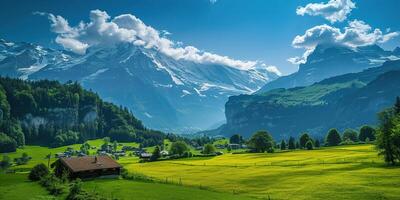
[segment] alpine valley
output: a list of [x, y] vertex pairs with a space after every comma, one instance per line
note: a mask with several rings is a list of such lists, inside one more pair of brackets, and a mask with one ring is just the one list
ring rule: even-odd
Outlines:
[[152, 48], [146, 48], [129, 43], [122, 43], [107, 47], [99, 47], [95, 46], [88, 49], [85, 55], [79, 55], [71, 52], [52, 49], [29, 43], [0, 40], [0, 75], [31, 80], [49, 79], [63, 82], [76, 81], [85, 87], [99, 94], [105, 100], [128, 107], [145, 125], [158, 130], [178, 132], [191, 132], [216, 127], [224, 122], [224, 105], [229, 96], [252, 93], [258, 90], [266, 83], [279, 77], [278, 74], [260, 65], [246, 70], [215, 64], [202, 64], [190, 61], [174, 59]]

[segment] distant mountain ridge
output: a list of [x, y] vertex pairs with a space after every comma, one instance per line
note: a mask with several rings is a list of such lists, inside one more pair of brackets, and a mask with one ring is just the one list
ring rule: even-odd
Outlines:
[[226, 104], [226, 115], [227, 123], [219, 128], [207, 133], [229, 135], [238, 133], [248, 136], [258, 130], [267, 130], [271, 132], [276, 139], [287, 138], [290, 136], [297, 136], [303, 132], [308, 132], [318, 138], [322, 138], [329, 128], [337, 128], [341, 131], [347, 128], [356, 128], [366, 124], [374, 125], [377, 121], [376, 113], [383, 109], [391, 106], [394, 102], [396, 96], [400, 96], [400, 60], [394, 61], [387, 61], [380, 67], [375, 67], [356, 73], [351, 73], [326, 79], [306, 87], [299, 87], [287, 89], [275, 89], [261, 94], [232, 96]]
[[308, 57], [306, 63], [300, 64], [298, 72], [296, 72], [287, 76], [283, 76], [275, 80], [268, 83], [257, 92], [259, 94], [273, 89], [282, 88], [290, 88], [303, 86], [307, 86], [327, 78], [344, 74], [349, 73], [359, 72], [366, 69], [379, 66], [383, 64], [383, 62], [400, 58], [400, 48], [397, 48], [393, 51], [387, 51], [376, 45], [360, 47], [353, 49], [347, 47], [334, 45], [320, 44], [315, 49]]
[[107, 100], [130, 108], [138, 118], [142, 120], [149, 127], [161, 130], [182, 132], [205, 129], [224, 120], [224, 105], [230, 95], [248, 94], [256, 91], [268, 82], [277, 78], [277, 74], [260, 67], [247, 70], [243, 70], [222, 65], [212, 64], [203, 64], [181, 60], [176, 60], [153, 49], [147, 49], [127, 43], [122, 43], [115, 46], [102, 48], [94, 47], [89, 48], [86, 54], [81, 56], [70, 52], [50, 49], [28, 43], [16, 43], [0, 40], [0, 75], [32, 80], [47, 79], [58, 80], [64, 82], [71, 80], [80, 82], [86, 89], [91, 89]]

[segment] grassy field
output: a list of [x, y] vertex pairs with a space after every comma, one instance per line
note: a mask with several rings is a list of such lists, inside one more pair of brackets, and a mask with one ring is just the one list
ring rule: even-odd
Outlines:
[[372, 145], [357, 145], [355, 146], [345, 146], [309, 151], [304, 150], [269, 154], [231, 154], [210, 158], [198, 158], [148, 163], [125, 163], [125, 167], [130, 171], [137, 172], [153, 177], [161, 181], [176, 182], [181, 182], [186, 185], [207, 187], [213, 190], [244, 195], [253, 197], [279, 199], [400, 199], [400, 167], [391, 168], [386, 166], [378, 156]]
[[95, 181], [91, 181], [84, 184], [84, 188], [88, 190], [88, 191], [97, 192], [107, 197], [130, 200], [128, 199], [143, 200], [185, 200], [189, 199], [204, 200], [224, 200], [228, 199], [233, 200], [251, 200], [251, 198], [243, 196], [235, 195], [231, 194], [198, 189], [198, 188], [179, 186], [169, 184], [151, 183], [140, 182], [125, 180], [97, 180]]
[[[98, 192], [105, 196], [123, 199], [167, 199], [247, 199], [251, 198], [278, 199], [400, 199], [400, 167], [389, 167], [384, 164], [372, 145], [355, 145], [353, 146], [344, 146], [308, 151], [302, 150], [278, 152], [271, 154], [233, 154], [227, 153], [221, 156], [213, 157], [202, 157], [146, 163], [139, 163], [138, 157], [124, 157], [117, 161], [130, 171], [150, 176], [159, 182], [176, 183], [172, 184], [149, 183], [125, 180], [97, 180], [85, 182], [84, 187], [89, 190]], [[28, 182], [25, 173], [0, 174], [0, 199], [51, 199], [47, 192], [36, 183]], [[45, 156], [50, 152], [55, 153], [64, 151], [67, 147], [53, 148], [34, 146], [26, 146], [26, 147], [8, 155], [13, 158], [18, 157], [25, 151], [33, 158], [27, 165], [13, 166], [12, 169], [17, 169], [21, 172], [26, 172], [34, 165], [41, 162], [47, 163]], [[103, 140], [94, 140], [89, 142], [93, 146], [99, 147]], [[80, 144], [69, 146], [79, 150]], [[184, 186], [175, 185], [180, 183]], [[138, 145], [133, 143], [127, 145]]]
[[55, 199], [50, 195], [48, 195], [48, 192], [38, 184], [32, 182], [27, 179], [27, 174], [0, 174], [0, 199], [9, 200], [20, 200], [24, 199], [28, 200], [35, 199]]

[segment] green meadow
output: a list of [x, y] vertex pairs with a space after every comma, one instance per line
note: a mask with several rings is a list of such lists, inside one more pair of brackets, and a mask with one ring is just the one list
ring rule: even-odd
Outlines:
[[[98, 179], [84, 182], [84, 188], [90, 191], [99, 193], [107, 197], [112, 197], [120, 199], [161, 199], [165, 200], [188, 199], [322, 199], [400, 199], [400, 167], [388, 167], [377, 154], [373, 145], [365, 145], [358, 145], [323, 148], [309, 151], [305, 150], [285, 151], [273, 153], [234, 154], [230, 153], [215, 157], [200, 157], [144, 163], [139, 163], [139, 159], [135, 157], [123, 157], [118, 161], [131, 173], [141, 174], [151, 178], [155, 182], [147, 182], [117, 179]], [[54, 199], [38, 184], [27, 180], [27, 173], [31, 167], [38, 163], [47, 163], [46, 155], [64, 151], [68, 147], [52, 148], [33, 146], [28, 146], [13, 153], [6, 154], [12, 158], [20, 156], [23, 152], [27, 152], [33, 159], [26, 165], [14, 166], [10, 169], [16, 169], [17, 174], [0, 174], [0, 199]], [[94, 140], [89, 142], [93, 147], [102, 145], [102, 140]], [[69, 146], [79, 150], [80, 144]], [[128, 145], [138, 145], [132, 143]], [[51, 162], [56, 159], [52, 158]]]
[[144, 174], [160, 181], [179, 183], [196, 187], [206, 187], [211, 190], [259, 198], [286, 199], [400, 199], [400, 168], [387, 167], [377, 153], [372, 145], [356, 145], [352, 146], [345, 146], [325, 148], [310, 151], [304, 150], [280, 152], [269, 154], [265, 153], [255, 154], [226, 154], [222, 156], [207, 158], [197, 158], [145, 163], [133, 163], [124, 165], [130, 171]]

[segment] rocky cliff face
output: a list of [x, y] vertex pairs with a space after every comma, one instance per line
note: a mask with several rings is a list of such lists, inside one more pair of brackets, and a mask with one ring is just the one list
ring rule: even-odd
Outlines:
[[288, 89], [276, 89], [262, 94], [252, 95], [242, 95], [230, 97], [226, 105], [226, 115], [227, 123], [218, 130], [219, 133], [228, 135], [238, 133], [249, 136], [255, 131], [263, 129], [271, 132], [276, 139], [287, 138], [290, 136], [297, 136], [303, 132], [308, 132], [317, 137], [322, 138], [329, 128], [337, 128], [341, 130], [348, 128], [356, 128], [366, 124], [375, 124], [377, 121], [376, 114], [383, 109], [391, 106], [394, 102], [396, 96], [400, 96], [400, 60], [396, 61], [389, 61], [383, 64], [383, 66], [369, 69], [362, 72], [343, 75], [330, 78], [306, 87], [300, 87]]

